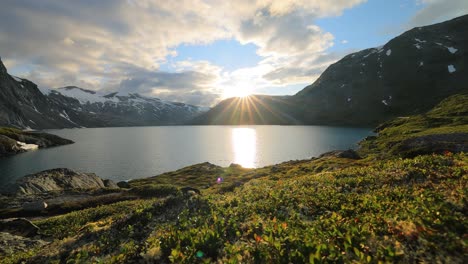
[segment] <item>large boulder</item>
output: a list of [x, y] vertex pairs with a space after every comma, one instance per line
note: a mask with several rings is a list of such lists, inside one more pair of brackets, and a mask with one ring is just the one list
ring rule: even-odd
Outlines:
[[22, 194], [33, 195], [56, 191], [78, 190], [100, 189], [106, 187], [104, 181], [93, 173], [85, 173], [77, 172], [73, 170], [64, 168], [59, 168], [57, 169], [47, 170], [34, 174], [28, 175], [18, 180], [17, 183], [16, 194]]
[[38, 235], [39, 228], [28, 220], [23, 218], [13, 219], [15, 220], [1, 221], [0, 224], [0, 232], [4, 232], [25, 237], [33, 237], [37, 235]]

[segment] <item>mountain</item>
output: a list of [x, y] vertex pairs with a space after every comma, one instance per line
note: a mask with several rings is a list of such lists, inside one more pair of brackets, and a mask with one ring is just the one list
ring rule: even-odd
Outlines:
[[236, 125], [251, 125], [256, 124], [261, 125], [272, 124], [279, 125], [298, 124], [302, 123], [289, 114], [288, 111], [296, 106], [291, 103], [290, 96], [278, 96], [256, 95], [252, 95], [244, 98], [231, 98], [224, 100], [207, 112], [190, 121], [189, 124], [225, 125], [235, 124]]
[[[448, 96], [468, 90], [468, 15], [430, 26], [414, 28], [391, 40], [383, 46], [364, 50], [348, 55], [328, 67], [316, 81], [292, 97], [270, 97], [271, 100], [251, 100], [250, 109], [260, 108], [259, 116], [269, 116], [269, 109], [280, 109], [276, 116], [288, 116], [287, 124], [369, 125], [375, 124], [395, 117], [423, 113]], [[228, 102], [223, 102], [195, 120], [201, 124], [242, 124], [239, 120], [227, 118], [235, 115], [238, 110], [228, 107], [233, 99], [228, 99]], [[271, 124], [285, 124], [275, 119]], [[284, 107], [277, 107], [279, 100]], [[265, 124], [259, 121], [254, 124]]]
[[181, 103], [171, 102], [144, 96], [135, 93], [123, 94], [118, 93], [104, 94], [73, 86], [69, 86], [57, 89], [38, 89], [37, 85], [30, 81], [9, 75], [0, 59], [0, 126], [11, 126], [21, 128], [43, 129], [48, 128], [96, 127], [127, 126], [166, 125], [180, 124], [194, 118], [206, 110], [205, 108]]

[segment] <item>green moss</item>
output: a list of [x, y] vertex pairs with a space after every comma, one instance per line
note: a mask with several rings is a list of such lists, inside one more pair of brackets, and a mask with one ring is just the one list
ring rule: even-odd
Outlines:
[[433, 109], [425, 114], [421, 115], [399, 118], [380, 125], [377, 129], [378, 137], [367, 140], [361, 142], [360, 154], [371, 155], [384, 156], [404, 154], [405, 153], [398, 153], [399, 148], [395, 146], [406, 140], [419, 137], [431, 135], [462, 133], [468, 133], [468, 94], [460, 94], [448, 98], [444, 100]]

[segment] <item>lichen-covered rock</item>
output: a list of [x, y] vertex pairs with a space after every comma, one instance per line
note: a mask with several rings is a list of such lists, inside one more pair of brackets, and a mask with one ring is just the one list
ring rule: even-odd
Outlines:
[[93, 173], [81, 173], [70, 169], [62, 168], [48, 170], [25, 176], [17, 181], [17, 194], [26, 194], [31, 195], [55, 191], [64, 191], [78, 189], [98, 189], [106, 187], [102, 179], [97, 176]]

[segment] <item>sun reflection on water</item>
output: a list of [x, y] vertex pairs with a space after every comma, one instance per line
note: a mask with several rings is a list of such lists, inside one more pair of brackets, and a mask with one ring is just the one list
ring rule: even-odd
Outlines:
[[232, 128], [232, 142], [234, 154], [234, 159], [233, 163], [238, 164], [245, 168], [256, 168], [255, 162], [256, 156], [256, 130], [251, 128]]

